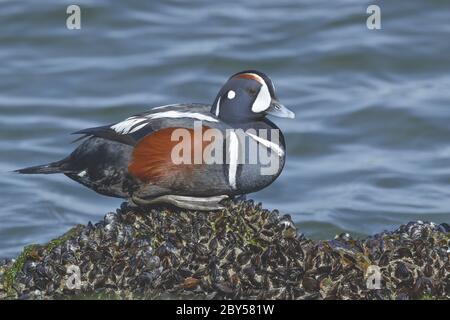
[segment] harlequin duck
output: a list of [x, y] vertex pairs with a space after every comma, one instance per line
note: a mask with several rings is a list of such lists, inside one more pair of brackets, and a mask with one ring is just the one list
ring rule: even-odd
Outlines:
[[[273, 84], [269, 77], [263, 73], [255, 70], [247, 70], [232, 75], [221, 89], [212, 105], [196, 104], [179, 104], [157, 107], [114, 124], [86, 129], [73, 133], [82, 135], [78, 140], [84, 140], [70, 155], [62, 160], [48, 164], [21, 169], [15, 172], [30, 174], [43, 174], [62, 173], [74, 180], [103, 195], [127, 199], [138, 206], [156, 203], [170, 203], [179, 207], [198, 210], [213, 210], [221, 208], [220, 201], [229, 197], [235, 197], [257, 191], [271, 184], [281, 173], [285, 160], [285, 144], [283, 135], [276, 125], [266, 118], [267, 115], [294, 118], [294, 113], [278, 102]], [[174, 161], [174, 154], [180, 156], [185, 160], [193, 160], [193, 150], [201, 149], [200, 161]], [[174, 153], [185, 133], [194, 138], [183, 145], [187, 148]], [[267, 159], [275, 160], [275, 166], [269, 170]], [[207, 153], [206, 149], [214, 144], [213, 152]], [[222, 134], [223, 140], [218, 135], [207, 135], [211, 132]]]

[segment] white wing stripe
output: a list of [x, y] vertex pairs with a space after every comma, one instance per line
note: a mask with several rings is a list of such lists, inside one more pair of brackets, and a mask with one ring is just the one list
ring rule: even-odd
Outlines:
[[166, 108], [171, 107], [181, 107], [185, 105], [179, 104], [168, 104], [170, 105], [165, 105], [152, 108], [152, 110], [157, 110]]
[[145, 121], [144, 122], [144, 123], [138, 125], [128, 132], [128, 133], [132, 133], [137, 131], [141, 129], [147, 125], [149, 123]]
[[196, 119], [201, 121], [218, 122], [218, 120], [214, 117], [198, 113], [174, 111], [166, 111], [162, 112], [154, 113], [142, 116], [135, 116], [131, 117], [110, 127], [119, 134], [127, 134], [135, 132], [142, 128], [147, 124], [149, 120], [155, 119], [166, 118], [187, 118]]
[[219, 122], [216, 118], [206, 115], [199, 113], [182, 112], [176, 111], [167, 111], [165, 112], [161, 112], [147, 115], [146, 118], [150, 119], [167, 118], [191, 118], [199, 120], [214, 122]]
[[119, 123], [118, 123], [111, 127], [111, 128], [117, 132], [122, 134], [126, 134], [130, 131], [133, 126], [145, 121], [145, 119], [133, 117], [131, 117]]

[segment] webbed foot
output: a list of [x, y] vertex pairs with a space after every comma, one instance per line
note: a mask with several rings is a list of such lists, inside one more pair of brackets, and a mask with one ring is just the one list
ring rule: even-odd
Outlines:
[[243, 195], [236, 195], [232, 197], [232, 200], [235, 202], [241, 201], [245, 201], [247, 199], [247, 195], [245, 194], [241, 194]]
[[209, 197], [196, 197], [173, 195], [165, 195], [150, 199], [144, 199], [137, 197], [132, 197], [132, 201], [134, 204], [143, 206], [148, 205], [164, 203], [168, 203], [181, 208], [192, 210], [208, 211], [215, 210], [220, 210], [224, 208], [219, 202], [229, 197], [224, 195]]

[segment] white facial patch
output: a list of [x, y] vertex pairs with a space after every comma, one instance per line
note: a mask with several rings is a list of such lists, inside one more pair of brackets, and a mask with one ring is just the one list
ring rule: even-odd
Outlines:
[[252, 111], [256, 113], [258, 113], [262, 112], [266, 110], [270, 107], [271, 101], [271, 96], [268, 88], [266, 84], [264, 83], [261, 87], [259, 92], [252, 106]]
[[230, 100], [235, 98], [236, 94], [235, 91], [231, 90], [229, 92], [228, 90], [227, 96], [229, 100], [230, 98]]
[[257, 96], [252, 106], [252, 110], [254, 113], [258, 113], [262, 112], [266, 110], [270, 107], [271, 101], [272, 100], [269, 89], [266, 83], [263, 78], [256, 74], [251, 73], [250, 75], [258, 81], [261, 85], [260, 91], [259, 91]]

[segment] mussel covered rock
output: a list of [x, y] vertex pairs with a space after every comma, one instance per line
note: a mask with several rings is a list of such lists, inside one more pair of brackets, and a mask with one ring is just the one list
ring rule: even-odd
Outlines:
[[328, 241], [308, 240], [298, 232], [290, 216], [268, 211], [250, 201], [234, 202], [229, 201], [223, 210], [215, 212], [197, 212], [164, 207], [142, 208], [131, 207], [125, 204], [115, 213], [109, 213], [98, 223], [77, 226], [61, 237], [45, 245], [28, 245], [15, 260], [0, 260], [0, 299], [75, 299], [84, 298], [109, 299], [290, 299], [450, 299], [450, 225], [419, 222], [412, 222], [402, 226], [396, 231], [377, 234], [366, 239], [356, 240], [346, 233]]

